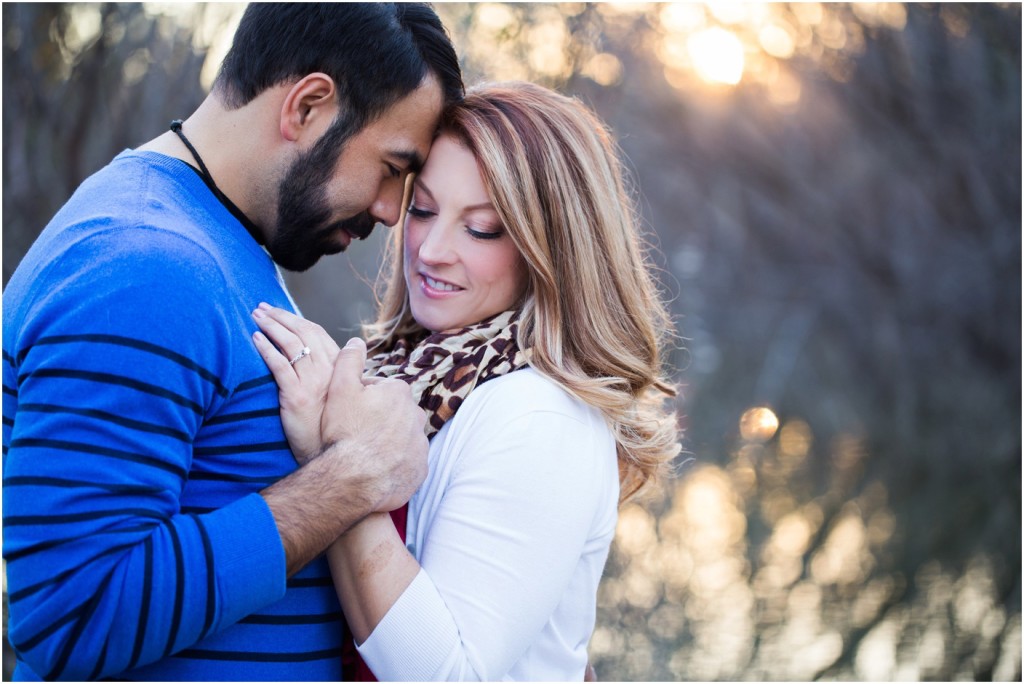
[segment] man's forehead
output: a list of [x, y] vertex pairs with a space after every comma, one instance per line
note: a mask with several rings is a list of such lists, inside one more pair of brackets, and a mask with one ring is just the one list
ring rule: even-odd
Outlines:
[[418, 170], [423, 165], [441, 115], [443, 98], [440, 87], [435, 78], [426, 79], [418, 88], [391, 105], [377, 118], [366, 126], [362, 132], [370, 140], [374, 140], [381, 154], [396, 162], [400, 162], [408, 168]]

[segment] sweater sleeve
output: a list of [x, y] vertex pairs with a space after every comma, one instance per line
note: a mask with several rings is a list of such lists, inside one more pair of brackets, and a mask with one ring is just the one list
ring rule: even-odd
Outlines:
[[182, 514], [179, 500], [192, 463], [192, 443], [204, 420], [227, 396], [229, 313], [225, 311], [225, 285], [212, 256], [181, 236], [138, 227], [131, 231], [110, 228], [76, 244], [32, 276], [32, 285], [5, 294], [5, 307], [15, 307], [14, 329], [4, 331], [4, 387], [3, 550], [7, 563], [11, 642], [20, 660], [41, 678], [83, 680], [113, 675], [173, 654], [285, 594], [284, 554], [272, 515], [261, 497], [254, 493], [215, 511]]
[[562, 602], [600, 507], [617, 486], [613, 454], [608, 458], [610, 436], [602, 423], [580, 421], [579, 416], [535, 408], [523, 410], [523, 402], [498, 399], [497, 393], [469, 425], [451, 426], [450, 444], [457, 463], [425, 539], [421, 555], [422, 570], [358, 650], [380, 680], [501, 680], [537, 638], [558, 605]]

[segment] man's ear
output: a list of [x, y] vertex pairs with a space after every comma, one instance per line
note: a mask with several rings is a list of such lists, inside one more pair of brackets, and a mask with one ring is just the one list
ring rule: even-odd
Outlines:
[[319, 138], [336, 117], [338, 106], [336, 95], [336, 86], [332, 78], [323, 73], [316, 72], [303, 77], [290, 88], [283, 101], [280, 116], [280, 131], [283, 138], [293, 142], [299, 140], [308, 132], [312, 131], [314, 138]]

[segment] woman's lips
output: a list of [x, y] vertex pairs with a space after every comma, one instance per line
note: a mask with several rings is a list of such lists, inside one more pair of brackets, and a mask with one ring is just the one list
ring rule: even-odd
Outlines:
[[440, 297], [449, 296], [462, 291], [464, 288], [444, 280], [435, 278], [424, 273], [420, 273], [421, 281], [421, 288], [425, 294], [429, 296]]

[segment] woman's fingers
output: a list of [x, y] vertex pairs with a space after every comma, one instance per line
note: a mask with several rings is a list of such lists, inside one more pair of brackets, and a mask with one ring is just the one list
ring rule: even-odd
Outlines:
[[295, 358], [305, 346], [329, 365], [333, 365], [339, 350], [337, 343], [320, 325], [280, 308], [262, 302], [253, 313], [253, 317], [264, 332], [287, 354], [291, 354], [290, 358]]
[[297, 315], [279, 307], [275, 307], [265, 302], [261, 302], [256, 308], [277, 320], [286, 327], [294, 331], [309, 323], [309, 321]]
[[256, 309], [252, 315], [254, 320], [261, 330], [271, 342], [279, 348], [284, 355], [288, 356], [289, 360], [295, 357], [308, 343], [297, 334], [283, 325], [277, 320], [261, 309]]
[[253, 335], [253, 341], [258, 351], [268, 367], [280, 388], [287, 390], [292, 388], [298, 380], [289, 361], [262, 332], [257, 331]]

